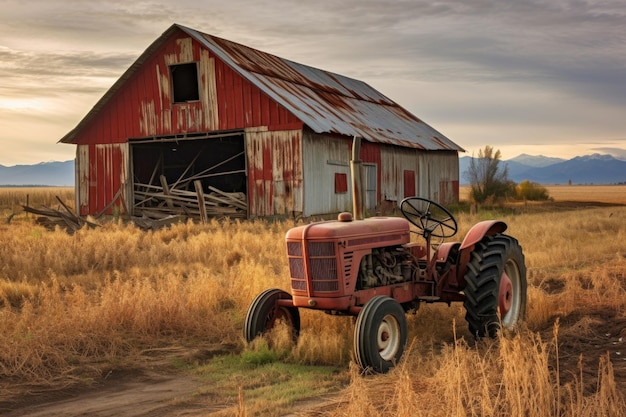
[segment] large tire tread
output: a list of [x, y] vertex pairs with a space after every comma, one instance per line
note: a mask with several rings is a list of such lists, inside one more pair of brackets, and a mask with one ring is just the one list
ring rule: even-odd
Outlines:
[[497, 234], [493, 236], [486, 236], [477, 244], [472, 253], [465, 278], [466, 286], [464, 290], [465, 298], [466, 319], [471, 333], [477, 337], [495, 337], [501, 325], [498, 313], [498, 302], [501, 276], [508, 261], [516, 269], [515, 285], [517, 289], [513, 296], [518, 298], [515, 305], [515, 309], [507, 319], [509, 327], [513, 327], [525, 316], [527, 282], [524, 257], [521, 247], [516, 239], [510, 236], [502, 234]]

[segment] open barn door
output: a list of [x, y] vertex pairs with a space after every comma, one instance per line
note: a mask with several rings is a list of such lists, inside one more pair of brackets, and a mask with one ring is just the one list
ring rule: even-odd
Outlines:
[[204, 221], [213, 216], [247, 217], [247, 185], [245, 148], [243, 132], [197, 135], [190, 137], [163, 137], [130, 140], [132, 164], [134, 203], [134, 215], [152, 218], [162, 218], [173, 215], [182, 215]]

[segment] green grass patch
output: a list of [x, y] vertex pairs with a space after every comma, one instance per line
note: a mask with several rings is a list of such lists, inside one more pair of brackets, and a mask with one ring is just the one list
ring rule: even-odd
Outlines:
[[212, 358], [208, 363], [196, 369], [196, 373], [207, 381], [206, 387], [197, 394], [211, 398], [213, 404], [222, 404], [226, 407], [243, 402], [247, 415], [279, 416], [290, 410], [298, 401], [332, 392], [348, 385], [351, 380], [347, 369], [328, 366], [310, 366], [292, 363], [280, 358], [284, 356], [284, 352], [275, 352], [270, 349], [259, 348], [252, 351], [247, 351], [239, 355], [225, 355]]

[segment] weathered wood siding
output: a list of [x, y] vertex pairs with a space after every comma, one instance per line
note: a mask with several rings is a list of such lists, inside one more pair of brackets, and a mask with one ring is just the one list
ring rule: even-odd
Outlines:
[[77, 146], [76, 163], [76, 174], [78, 181], [76, 187], [76, 198], [79, 215], [97, 214], [110, 204], [109, 213], [116, 207], [123, 213], [128, 213], [131, 194], [131, 185], [129, 181], [128, 143], [116, 144], [81, 145]]
[[283, 216], [294, 217], [302, 214], [303, 210], [303, 180], [301, 140], [301, 130], [285, 131], [269, 131], [249, 129], [245, 132], [248, 179], [248, 195], [249, 213], [250, 217], [267, 216]]

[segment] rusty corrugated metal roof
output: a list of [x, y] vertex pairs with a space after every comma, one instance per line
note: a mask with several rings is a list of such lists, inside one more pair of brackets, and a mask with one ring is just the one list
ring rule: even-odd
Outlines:
[[316, 133], [334, 133], [349, 136], [359, 136], [368, 141], [427, 150], [448, 150], [463, 151], [463, 149], [439, 132], [364, 82], [281, 58], [252, 48], [175, 24], [153, 43], [106, 93], [76, 127], [59, 141], [65, 143], [73, 143], [79, 131], [95, 116], [108, 100], [132, 75], [173, 32], [181, 30], [199, 42], [266, 94], [296, 116]]
[[179, 26], [183, 30], [203, 44], [215, 54], [274, 100], [286, 108], [317, 133], [334, 133], [350, 136], [359, 136], [368, 141], [429, 150], [450, 150], [463, 151], [463, 149], [445, 136], [367, 84], [361, 81], [301, 64], [188, 28]]

